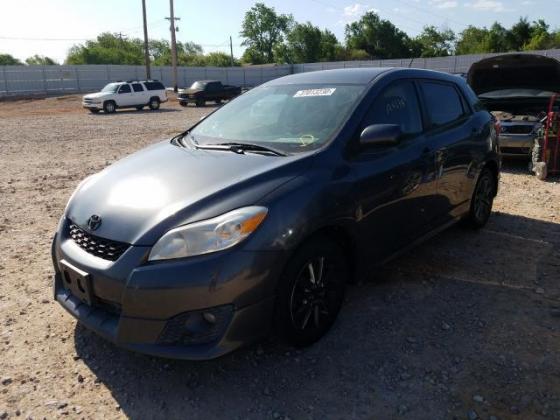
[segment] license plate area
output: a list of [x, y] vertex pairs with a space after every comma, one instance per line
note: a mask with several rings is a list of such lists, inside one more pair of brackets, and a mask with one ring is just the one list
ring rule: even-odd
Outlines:
[[91, 306], [93, 301], [91, 278], [89, 274], [81, 270], [64, 260], [60, 261], [62, 272], [62, 280], [64, 288], [68, 290], [72, 295]]

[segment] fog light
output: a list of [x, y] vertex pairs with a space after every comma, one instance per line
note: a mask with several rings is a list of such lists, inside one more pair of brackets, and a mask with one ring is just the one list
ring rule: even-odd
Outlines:
[[159, 343], [170, 345], [177, 344], [181, 344], [185, 345], [192, 344], [200, 344], [212, 342], [218, 340], [223, 334], [228, 326], [233, 314], [233, 305], [224, 305], [202, 310], [187, 312], [180, 314], [168, 321], [158, 340]]

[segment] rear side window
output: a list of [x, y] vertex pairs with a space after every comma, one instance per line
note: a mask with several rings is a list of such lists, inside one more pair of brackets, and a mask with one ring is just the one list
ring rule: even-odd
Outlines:
[[144, 90], [141, 84], [139, 83], [134, 83], [133, 85], [132, 83], [132, 87], [134, 91], [135, 92], [142, 92]]
[[163, 90], [165, 89], [162, 83], [160, 82], [154, 81], [150, 81], [152, 82], [145, 82], [146, 89], [150, 91], [155, 90]]
[[394, 124], [399, 125], [403, 134], [408, 135], [418, 134], [422, 132], [422, 121], [418, 98], [415, 87], [411, 81], [397, 81], [386, 88], [376, 99], [369, 111], [364, 122], [364, 128], [369, 125], [378, 124]]
[[431, 122], [435, 126], [441, 126], [449, 124], [462, 118], [465, 113], [463, 106], [463, 101], [459, 95], [456, 88], [452, 85], [448, 84], [433, 82], [422, 82], [421, 84], [427, 111]]
[[127, 93], [131, 92], [131, 90], [130, 85], [126, 84], [123, 84], [119, 89], [118, 93]]

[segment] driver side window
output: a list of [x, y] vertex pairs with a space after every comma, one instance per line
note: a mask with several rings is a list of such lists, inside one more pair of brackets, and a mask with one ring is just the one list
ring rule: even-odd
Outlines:
[[127, 84], [125, 84], [120, 86], [118, 93], [120, 94], [123, 93], [130, 93], [131, 91], [131, 89], [129, 85]]
[[394, 124], [399, 125], [403, 134], [408, 136], [421, 133], [423, 129], [420, 107], [415, 87], [412, 81], [396, 81], [382, 91], [375, 100], [370, 109], [364, 121], [363, 128], [375, 124]]

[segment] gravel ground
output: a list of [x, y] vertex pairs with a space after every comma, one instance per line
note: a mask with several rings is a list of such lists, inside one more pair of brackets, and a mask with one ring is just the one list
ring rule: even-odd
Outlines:
[[322, 341], [307, 349], [297, 351], [270, 340], [213, 361], [196, 363], [151, 358], [117, 348], [82, 328], [51, 298], [50, 240], [68, 198], [81, 179], [132, 152], [175, 133], [212, 109], [180, 108], [175, 101], [164, 105], [159, 112], [123, 111], [113, 115], [91, 115], [80, 109], [77, 96], [54, 99], [0, 103], [0, 354], [0, 418], [88, 418], [292, 418], [384, 418], [436, 419], [447, 418], [560, 418], [560, 183], [542, 182], [526, 173], [524, 163], [509, 163], [505, 167], [493, 216], [487, 228], [477, 233], [455, 227], [381, 269], [370, 282], [349, 287], [346, 303], [334, 328]]

